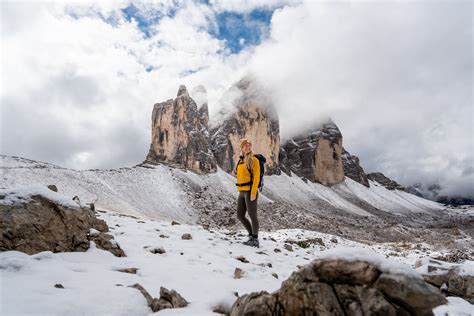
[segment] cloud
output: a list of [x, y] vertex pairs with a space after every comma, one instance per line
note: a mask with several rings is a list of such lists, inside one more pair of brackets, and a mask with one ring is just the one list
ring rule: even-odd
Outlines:
[[282, 137], [288, 138], [298, 133], [302, 126], [311, 126], [319, 118], [329, 115], [335, 120], [344, 136], [344, 145], [348, 151], [360, 157], [362, 165], [367, 172], [380, 171], [405, 185], [417, 182], [440, 182], [449, 191], [473, 195], [473, 175], [462, 171], [474, 162], [472, 75], [472, 2], [311, 2], [307, 1], [301, 6], [280, 8], [273, 14], [269, 40], [256, 48], [249, 67], [272, 92], [280, 117]]
[[[226, 57], [226, 47], [223, 43], [210, 35], [206, 30], [214, 27], [213, 14], [208, 6], [198, 4], [181, 7], [173, 16], [162, 15], [158, 24], [150, 26], [151, 36], [146, 36], [134, 18], [128, 20], [122, 12], [130, 3], [104, 3], [76, 6], [60, 3], [43, 3], [32, 6], [23, 6], [13, 2], [3, 2], [2, 7], [2, 44], [1, 139], [2, 153], [42, 160], [73, 168], [89, 168], [118, 167], [142, 162], [149, 148], [151, 111], [154, 103], [174, 97], [180, 84], [186, 84], [190, 89], [202, 83], [208, 88], [209, 100], [217, 99], [230, 84], [238, 78], [243, 61], [239, 56]], [[144, 10], [143, 16], [150, 15], [154, 12]]]
[[[472, 2], [392, 2], [386, 1], [306, 2], [210, 1], [210, 5], [200, 2], [157, 1], [155, 2], [105, 1], [68, 4], [60, 2], [1, 2], [2, 71], [1, 76], [1, 153], [47, 161], [72, 168], [110, 168], [136, 164], [143, 160], [149, 148], [152, 104], [175, 97], [179, 84], [186, 84], [189, 91], [200, 84], [206, 87], [211, 119], [219, 113], [219, 101], [231, 85], [249, 72], [259, 78], [265, 90], [269, 91], [278, 108], [282, 135], [285, 140], [324, 116], [331, 116], [343, 133], [345, 148], [359, 157], [366, 172], [379, 171], [405, 185], [417, 182], [442, 183], [445, 192], [472, 194], [474, 149], [473, 139], [472, 54]], [[222, 34], [222, 15], [243, 18], [245, 30]], [[248, 30], [261, 34], [252, 39]], [[255, 16], [255, 12], [265, 12], [265, 18]]]

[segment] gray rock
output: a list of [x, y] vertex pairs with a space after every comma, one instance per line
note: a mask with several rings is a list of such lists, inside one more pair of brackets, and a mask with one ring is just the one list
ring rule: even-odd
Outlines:
[[184, 240], [190, 240], [192, 239], [192, 235], [189, 233], [185, 233], [180, 237]]
[[140, 284], [137, 283], [128, 287], [131, 287], [139, 290], [145, 298], [149, 307], [151, 308], [153, 312], [157, 312], [163, 309], [172, 308], [176, 308], [187, 307], [188, 303], [181, 295], [174, 290], [169, 290], [163, 287], [160, 287], [160, 298], [155, 298], [150, 295]]
[[342, 158], [344, 169], [344, 174], [348, 177], [357, 182], [367, 187], [371, 187], [370, 186], [367, 176], [364, 171], [361, 165], [358, 157], [350, 154], [344, 147], [342, 153]]
[[383, 173], [379, 172], [375, 172], [367, 174], [367, 178], [376, 182], [380, 184], [386, 188], [390, 190], [406, 190], [403, 186], [399, 184], [395, 181], [385, 176]]
[[361, 261], [327, 260], [315, 260], [292, 274], [289, 278], [282, 283], [281, 288], [273, 293], [268, 293], [264, 291], [247, 294], [237, 298], [230, 311], [230, 315], [388, 315], [432, 315], [432, 309], [447, 302], [445, 298], [436, 290], [421, 279], [413, 276], [382, 273], [378, 268], [366, 262]]
[[459, 267], [455, 266], [446, 271], [439, 271], [442, 269], [431, 269], [431, 273], [423, 275], [424, 280], [429, 283], [434, 285], [440, 289], [444, 284], [446, 286], [445, 291], [450, 295], [460, 296], [468, 301], [472, 304], [474, 304], [474, 276], [468, 275], [461, 275], [459, 272]]
[[0, 251], [15, 250], [31, 254], [47, 251], [57, 252], [80, 251], [85, 251], [89, 248], [90, 240], [96, 241], [97, 247], [111, 252], [116, 256], [125, 256], [123, 250], [116, 244], [111, 235], [100, 233], [90, 237], [89, 233], [91, 228], [104, 232], [108, 231], [108, 226], [104, 221], [97, 219], [94, 212], [88, 207], [62, 205], [41, 195], [34, 195], [29, 201], [25, 198], [25, 202], [12, 205], [6, 205], [0, 204], [0, 230], [2, 234], [0, 241]]
[[58, 192], [58, 190], [56, 186], [57, 185], [48, 185], [48, 187], [47, 185], [48, 189], [52, 190], [50, 191]]
[[422, 279], [407, 275], [394, 275], [382, 273], [375, 284], [375, 288], [381, 291], [385, 296], [411, 313], [418, 315], [433, 315], [432, 310], [435, 307], [439, 305], [446, 304], [447, 300], [435, 288], [428, 284]]

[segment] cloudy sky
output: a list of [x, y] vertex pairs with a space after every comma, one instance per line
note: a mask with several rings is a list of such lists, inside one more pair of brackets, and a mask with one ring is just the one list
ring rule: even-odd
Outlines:
[[301, 126], [310, 125], [319, 117], [330, 115], [343, 133], [345, 149], [359, 157], [366, 172], [379, 171], [405, 185], [417, 182], [443, 184], [448, 195], [454, 192], [474, 196], [473, 71], [473, 3], [469, 1], [222, 1], [164, 1], [158, 2], [110, 1], [41, 2], [1, 1], [1, 80], [0, 84], [1, 120], [1, 154], [15, 155], [78, 169], [130, 166], [143, 161], [149, 149], [152, 105], [174, 97], [181, 83], [190, 89], [201, 84], [207, 87], [211, 117], [218, 111], [218, 101], [230, 85], [247, 73], [254, 73], [271, 92], [279, 112], [282, 138], [290, 138]]

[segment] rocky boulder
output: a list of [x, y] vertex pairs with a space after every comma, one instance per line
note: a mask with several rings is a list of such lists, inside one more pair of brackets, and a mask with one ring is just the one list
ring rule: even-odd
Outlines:
[[344, 147], [342, 153], [342, 158], [345, 176], [346, 176], [359, 183], [367, 187], [371, 187], [370, 186], [367, 176], [364, 171], [361, 165], [358, 157], [350, 154]]
[[231, 309], [230, 315], [353, 315], [433, 315], [432, 309], [437, 306], [448, 303], [445, 297], [440, 294], [438, 290], [428, 284], [418, 275], [385, 272], [375, 265], [364, 261], [351, 261], [340, 259], [318, 259], [296, 271], [286, 280], [282, 284], [280, 289], [273, 293], [261, 292], [247, 294], [240, 297], [235, 301]]
[[[216, 172], [216, 162], [210, 147], [208, 125], [209, 115], [207, 107], [207, 102], [201, 102], [201, 106], [199, 109], [197, 104], [190, 96], [185, 86], [181, 84], [176, 99], [171, 99], [165, 102], [155, 104], [152, 113], [152, 138], [149, 152], [146, 158], [145, 162], [154, 163], [163, 163], [192, 170], [198, 173]], [[202, 86], [198, 91], [200, 96], [204, 95], [205, 90]]]
[[379, 172], [375, 172], [367, 174], [367, 178], [380, 184], [389, 190], [405, 190], [404, 187], [399, 184], [395, 181], [385, 176], [383, 173]]
[[224, 170], [228, 172], [233, 171], [240, 155], [240, 151], [239, 142], [241, 138], [247, 138], [252, 141], [254, 153], [261, 153], [266, 157], [267, 161], [265, 167], [266, 174], [280, 174], [279, 161], [280, 138], [279, 123], [278, 117], [275, 109], [272, 103], [265, 95], [262, 89], [252, 77], [245, 77], [234, 85], [223, 97], [229, 104], [221, 105], [221, 112], [218, 113], [216, 122], [211, 130], [211, 138], [212, 150], [219, 166]]
[[330, 118], [327, 121], [308, 131], [285, 142], [280, 153], [280, 158], [282, 166], [282, 170], [288, 172], [292, 171], [296, 174], [309, 180], [315, 182], [330, 186], [341, 182], [345, 180], [342, 156], [342, 135], [335, 123]]
[[463, 267], [459, 264], [455, 264], [451, 265], [434, 259], [429, 259], [429, 262], [426, 266], [427, 270], [423, 277], [425, 281], [441, 289], [446, 294], [452, 296], [459, 296], [473, 304], [474, 304], [474, 276], [463, 272]]
[[108, 227], [104, 221], [98, 219], [90, 207], [83, 206], [58, 193], [52, 191], [45, 187], [36, 186], [7, 190], [0, 190], [0, 230], [2, 235], [0, 241], [0, 251], [17, 250], [31, 255], [44, 251], [60, 252], [79, 251], [85, 251], [89, 248], [90, 240], [95, 240], [97, 247], [111, 252], [116, 256], [126, 256], [123, 251], [110, 234], [106, 234]]

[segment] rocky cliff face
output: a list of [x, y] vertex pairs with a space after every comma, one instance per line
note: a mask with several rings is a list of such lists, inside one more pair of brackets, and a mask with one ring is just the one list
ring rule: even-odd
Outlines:
[[358, 156], [351, 155], [348, 151], [346, 151], [344, 147], [342, 153], [342, 158], [344, 169], [345, 176], [346, 176], [357, 182], [358, 182], [367, 187], [371, 187], [370, 186], [367, 176], [364, 171], [360, 164]]
[[305, 133], [291, 139], [284, 144], [280, 153], [280, 157], [283, 170], [287, 172], [292, 171], [296, 174], [305, 178], [311, 181], [320, 183], [324, 185], [333, 185], [344, 181], [344, 170], [342, 156], [342, 135], [335, 123], [330, 119], [319, 127], [313, 129]]
[[220, 114], [225, 117], [224, 121], [211, 129], [211, 138], [212, 150], [219, 166], [225, 171], [230, 172], [233, 170], [240, 154], [239, 140], [244, 137], [252, 140], [254, 153], [262, 153], [267, 159], [266, 166], [266, 174], [280, 174], [279, 161], [280, 138], [279, 131], [279, 123], [276, 111], [270, 101], [263, 96], [258, 86], [252, 79], [244, 78], [231, 88], [230, 94], [236, 96], [228, 110], [227, 115]]
[[179, 89], [176, 100], [171, 99], [165, 102], [155, 104], [153, 109], [152, 118], [152, 139], [149, 152], [145, 161], [147, 162], [156, 163], [160, 162], [192, 170], [199, 173], [216, 172], [216, 164], [215, 159], [210, 149], [208, 125], [209, 115], [206, 101], [199, 109], [196, 103], [189, 95], [186, 87], [182, 85]]
[[379, 172], [375, 172], [367, 174], [368, 179], [375, 181], [382, 185], [386, 188], [390, 190], [405, 190], [403, 186], [399, 184], [395, 181], [385, 176], [383, 173]]

